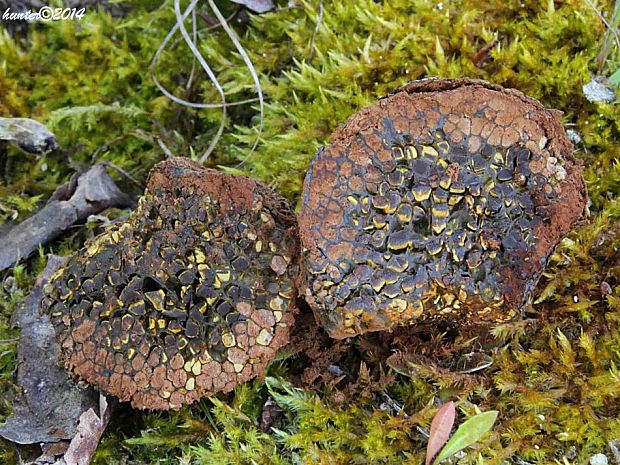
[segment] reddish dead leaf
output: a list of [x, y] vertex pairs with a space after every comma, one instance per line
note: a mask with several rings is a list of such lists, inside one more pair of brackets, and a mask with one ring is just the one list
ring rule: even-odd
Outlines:
[[425, 465], [431, 464], [432, 459], [440, 450], [447, 441], [450, 435], [456, 416], [455, 402], [451, 401], [440, 407], [432, 421], [430, 431], [427, 449]]
[[60, 460], [60, 465], [89, 465], [103, 433], [110, 419], [111, 411], [109, 407], [105, 396], [100, 393], [99, 408], [99, 417], [92, 408], [83, 413], [80, 417], [77, 429], [77, 433], [70, 443], [67, 451], [64, 455], [64, 463]]

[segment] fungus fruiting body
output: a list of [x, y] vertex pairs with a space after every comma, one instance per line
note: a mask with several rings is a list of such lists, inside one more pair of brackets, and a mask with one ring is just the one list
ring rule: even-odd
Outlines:
[[303, 254], [303, 294], [321, 323], [332, 337], [341, 338], [369, 331], [383, 330], [427, 318], [447, 318], [462, 324], [478, 321], [505, 321], [517, 315], [538, 280], [548, 257], [563, 235], [584, 215], [586, 191], [580, 168], [572, 156], [572, 146], [561, 125], [559, 112], [547, 110], [538, 102], [514, 90], [507, 90], [482, 81], [433, 79], [414, 82], [354, 115], [332, 135], [332, 144], [318, 151], [305, 180], [302, 210], [299, 220]]
[[559, 240], [584, 215], [587, 195], [581, 172], [557, 113], [518, 92], [479, 81], [431, 79], [412, 83], [358, 113], [332, 135], [332, 144], [318, 151], [306, 177], [299, 226], [285, 200], [255, 181], [206, 169], [186, 159], [176, 158], [157, 165], [150, 174], [146, 193], [127, 222], [112, 225], [71, 258], [47, 285], [43, 309], [49, 313], [61, 345], [61, 364], [77, 377], [140, 408], [173, 409], [209, 394], [230, 391], [236, 384], [261, 375], [280, 347], [287, 343], [297, 307], [298, 291], [306, 299], [320, 323], [333, 338], [344, 338], [369, 331], [386, 330], [423, 319], [450, 319], [461, 326], [480, 321], [506, 321], [518, 315]]
[[295, 219], [285, 200], [257, 182], [206, 169], [186, 159], [176, 158], [157, 165], [150, 174], [146, 192], [128, 221], [111, 226], [105, 233], [92, 240], [55, 275], [47, 287], [43, 307], [51, 316], [61, 347], [61, 363], [77, 377], [140, 408], [174, 409], [208, 394], [230, 390], [237, 384], [262, 374], [281, 346], [287, 342], [296, 309], [294, 281], [298, 274], [298, 243]]

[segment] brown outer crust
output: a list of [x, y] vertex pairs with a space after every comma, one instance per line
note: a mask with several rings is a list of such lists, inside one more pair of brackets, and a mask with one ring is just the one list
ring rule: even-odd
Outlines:
[[[508, 266], [499, 271], [505, 288], [501, 291], [509, 304], [517, 310], [522, 308], [531, 290], [537, 283], [546, 265], [548, 259], [562, 237], [576, 224], [583, 221], [586, 217], [587, 189], [582, 176], [582, 163], [573, 156], [573, 147], [564, 130], [561, 121], [562, 112], [558, 110], [548, 110], [538, 101], [514, 89], [506, 89], [483, 80], [430, 78], [411, 82], [380, 99], [377, 103], [364, 108], [349, 118], [347, 122], [337, 128], [331, 136], [332, 143], [320, 149], [312, 162], [304, 183], [302, 211], [298, 217], [302, 247], [301, 270], [306, 270], [308, 258], [317, 257], [316, 238], [310, 230], [314, 222], [311, 213], [317, 206], [317, 194], [311, 188], [312, 173], [323, 153], [330, 151], [348, 150], [357, 136], [371, 131], [378, 127], [382, 117], [392, 117], [395, 127], [404, 131], [409, 130], [408, 123], [415, 127], [415, 135], [423, 138], [422, 134], [432, 128], [425, 115], [424, 121], [416, 123], [414, 115], [407, 122], [397, 110], [412, 107], [433, 112], [433, 108], [439, 108], [442, 115], [465, 113], [462, 109], [469, 99], [484, 101], [503, 116], [507, 129], [519, 124], [521, 132], [514, 142], [520, 140], [533, 153], [545, 152], [549, 156], [558, 157], [566, 171], [565, 179], [557, 183], [559, 198], [556, 202], [539, 204], [538, 208], [547, 212], [551, 220], [548, 224], [542, 223], [534, 230], [538, 240], [534, 253], [529, 257], [524, 258], [524, 267], [529, 279], [521, 279]], [[304, 295], [319, 322], [325, 322], [324, 310], [314, 299], [306, 275], [302, 274], [299, 280], [300, 295]], [[379, 322], [367, 331], [388, 330], [394, 328], [394, 322]], [[355, 335], [332, 327], [328, 331], [333, 338], [344, 338]], [[349, 153], [350, 158], [356, 163], [363, 163], [367, 155], [363, 153]], [[463, 123], [463, 117], [454, 123], [457, 127]], [[321, 184], [328, 184], [335, 180], [322, 180]], [[470, 114], [468, 131], [473, 128]], [[464, 136], [471, 148], [471, 137]], [[501, 145], [501, 137], [497, 142]]]
[[204, 167], [198, 163], [183, 157], [176, 157], [156, 164], [149, 174], [147, 182], [147, 190], [152, 190], [154, 186], [160, 189], [164, 189], [172, 193], [175, 186], [181, 185], [186, 186], [192, 186], [206, 194], [210, 194], [219, 199], [228, 199], [229, 202], [226, 206], [251, 208], [253, 200], [253, 193], [261, 196], [264, 205], [270, 210], [277, 212], [279, 220], [285, 225], [287, 230], [297, 235], [296, 219], [290, 208], [286, 199], [260, 182], [251, 179], [244, 176], [234, 176], [212, 169]]

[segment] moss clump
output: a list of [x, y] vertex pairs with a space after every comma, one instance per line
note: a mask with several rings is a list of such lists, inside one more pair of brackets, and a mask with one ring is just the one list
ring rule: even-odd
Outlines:
[[[534, 296], [540, 300], [527, 308], [529, 322], [497, 326], [493, 366], [473, 375], [448, 373], [434, 360], [418, 363], [414, 376], [400, 375], [377, 362], [367, 337], [352, 343], [369, 368], [348, 367], [364, 395], [348, 396], [341, 383], [312, 394], [256, 382], [220, 399], [219, 407], [205, 399], [193, 408], [163, 415], [119, 412], [120, 420], [110, 428], [97, 453], [96, 463], [198, 463], [305, 462], [312, 463], [419, 463], [425, 443], [416, 426], [427, 427], [436, 407], [434, 399], [456, 399], [463, 414], [472, 415], [476, 406], [501, 410], [498, 425], [475, 449], [468, 449], [459, 463], [485, 462], [584, 463], [593, 452], [605, 452], [606, 441], [620, 436], [618, 390], [620, 294], [616, 267], [596, 256], [596, 241], [620, 219], [620, 163], [618, 159], [620, 124], [616, 105], [588, 103], [580, 89], [597, 70], [596, 58], [604, 39], [605, 28], [588, 4], [575, 0], [557, 2], [456, 0], [439, 3], [417, 0], [327, 2], [319, 24], [319, 1], [300, 1], [290, 8], [283, 1], [275, 11], [234, 23], [256, 69], [268, 99], [263, 132], [257, 150], [249, 157], [257, 132], [257, 108], [232, 107], [223, 139], [209, 161], [263, 180], [297, 202], [304, 175], [317, 147], [326, 143], [330, 133], [356, 111], [410, 80], [432, 75], [479, 78], [521, 91], [565, 112], [563, 121], [583, 137], [575, 156], [585, 161], [584, 174], [591, 196], [592, 225], [580, 229], [562, 243]], [[62, 149], [39, 160], [11, 149], [1, 159], [0, 214], [22, 220], [80, 165], [99, 159], [113, 162], [144, 183], [148, 170], [165, 156], [157, 140], [162, 140], [174, 154], [202, 154], [218, 128], [220, 111], [183, 110], [161, 95], [149, 78], [148, 64], [175, 17], [171, 5], [134, 3], [128, 16], [114, 19], [104, 12], [92, 10], [81, 22], [54, 22], [31, 27], [28, 36], [14, 40], [4, 33], [0, 37], [0, 113], [41, 119], [57, 134]], [[232, 100], [255, 97], [252, 80], [233, 44], [217, 29], [206, 34], [199, 44]], [[162, 55], [157, 75], [168, 88], [190, 100], [217, 102], [218, 94], [200, 73], [188, 87], [193, 58], [180, 43]], [[14, 337], [7, 324], [16, 301], [25, 294], [38, 268], [32, 261], [4, 276], [0, 307], [0, 341]], [[279, 431], [260, 432], [261, 407], [271, 394], [284, 416]], [[3, 391], [10, 392], [15, 360], [15, 342], [1, 344], [0, 377]], [[93, 231], [80, 227], [43, 251], [75, 251]], [[280, 384], [292, 376], [302, 359], [290, 358], [271, 372]], [[394, 410], [380, 411], [385, 392], [411, 416], [407, 420]], [[13, 446], [1, 443], [0, 462], [16, 463]], [[604, 71], [609, 74], [619, 66], [618, 55], [614, 50]], [[140, 190], [119, 176], [115, 180], [136, 195]], [[611, 12], [611, 1], [598, 3], [602, 11]], [[226, 16], [235, 6], [221, 4]], [[18, 288], [9, 284], [15, 276]]]

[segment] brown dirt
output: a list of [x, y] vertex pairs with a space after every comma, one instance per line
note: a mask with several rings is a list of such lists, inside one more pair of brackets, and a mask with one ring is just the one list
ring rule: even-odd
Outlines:
[[563, 235], [584, 217], [587, 194], [580, 165], [572, 155], [572, 146], [561, 124], [559, 111], [545, 109], [539, 102], [518, 92], [481, 81], [461, 79], [431, 79], [413, 82], [354, 115], [332, 135], [332, 143], [318, 152], [307, 175], [299, 223], [303, 249], [301, 290], [319, 320], [333, 338], [342, 338], [370, 331], [386, 330], [428, 318], [454, 320], [464, 325], [479, 321], [505, 321], [517, 316], [544, 269], [547, 259]]

